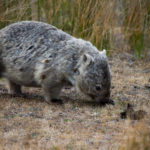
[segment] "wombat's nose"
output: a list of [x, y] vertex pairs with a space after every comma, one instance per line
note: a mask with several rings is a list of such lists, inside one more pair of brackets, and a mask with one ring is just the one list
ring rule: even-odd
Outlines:
[[106, 93], [104, 97], [107, 98], [111, 97], [110, 96], [110, 91]]

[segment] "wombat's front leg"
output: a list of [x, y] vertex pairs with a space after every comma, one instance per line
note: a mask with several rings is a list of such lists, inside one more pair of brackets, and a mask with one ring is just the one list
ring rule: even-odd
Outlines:
[[42, 86], [44, 95], [45, 101], [50, 104], [50, 102], [58, 103], [62, 104], [62, 100], [60, 99], [59, 98], [60, 92], [62, 88], [62, 86], [55, 86], [57, 87], [52, 86], [54, 87]]
[[9, 80], [8, 81], [8, 92], [9, 94], [13, 94], [20, 95], [22, 93], [21, 90], [21, 86], [17, 84], [16, 84], [13, 82]]

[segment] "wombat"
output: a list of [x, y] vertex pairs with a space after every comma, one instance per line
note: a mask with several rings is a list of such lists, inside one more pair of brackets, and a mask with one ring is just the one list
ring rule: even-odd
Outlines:
[[0, 30], [0, 77], [7, 78], [8, 82], [9, 93], [14, 94], [21, 94], [21, 86], [34, 87], [41, 87], [43, 91], [45, 100], [47, 102], [51, 102], [59, 101], [59, 95], [61, 90], [64, 86], [69, 85], [75, 86], [78, 90], [89, 98], [93, 100], [101, 102], [109, 99], [110, 95], [111, 78], [109, 66], [105, 50], [100, 52], [98, 49], [89, 42], [81, 39], [78, 39], [62, 31], [51, 25], [42, 22], [32, 21], [24, 21], [12, 24]]

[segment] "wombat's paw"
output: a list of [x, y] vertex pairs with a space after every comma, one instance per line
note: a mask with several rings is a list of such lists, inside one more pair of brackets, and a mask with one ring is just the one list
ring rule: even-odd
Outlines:
[[23, 97], [24, 96], [23, 93], [10, 93], [8, 94], [12, 96], [10, 97]]
[[51, 102], [54, 103], [59, 104], [63, 104], [63, 101], [60, 99], [51, 99]]

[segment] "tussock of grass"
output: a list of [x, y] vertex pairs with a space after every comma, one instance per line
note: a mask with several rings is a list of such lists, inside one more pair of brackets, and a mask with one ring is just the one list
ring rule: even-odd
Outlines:
[[150, 35], [150, 0], [129, 0], [123, 1], [117, 0], [111, 1], [113, 0], [83, 0], [85, 1], [79, 0], [31, 0], [21, 0], [23, 1], [15, 0], [11, 1], [7, 0], [0, 3], [0, 28], [17, 21], [26, 20], [37, 20], [47, 22], [58, 27], [67, 32], [77, 37], [83, 38], [90, 41], [97, 46], [100, 50], [104, 48], [107, 49], [110, 54], [115, 50], [117, 51], [123, 50], [134, 51], [137, 57], [140, 59], [141, 55], [146, 57], [148, 55]]
[[129, 130], [127, 130], [127, 134], [126, 135], [125, 140], [120, 147], [119, 150], [149, 150], [150, 148], [150, 128], [143, 122], [139, 122], [141, 123], [138, 123], [132, 127], [129, 127]]
[[[47, 22], [58, 27], [75, 36], [89, 40], [96, 45], [99, 49], [106, 48], [112, 56], [110, 63], [112, 75], [112, 80], [114, 87], [111, 94], [112, 99], [116, 102], [116, 106], [108, 106], [104, 107], [96, 106], [91, 103], [83, 102], [79, 102], [73, 89], [61, 95], [64, 102], [64, 106], [48, 105], [41, 98], [35, 97], [26, 98], [16, 97], [12, 97], [6, 94], [6, 90], [0, 90], [0, 149], [13, 149], [18, 150], [22, 149], [51, 150], [66, 150], [73, 149], [78, 150], [91, 149], [138, 150], [136, 149], [146, 150], [150, 149], [149, 140], [150, 142], [149, 116], [145, 119], [141, 121], [124, 120], [120, 118], [120, 113], [129, 101], [133, 104], [135, 108], [142, 109], [150, 114], [149, 110], [150, 104], [150, 90], [144, 86], [149, 83], [149, 64], [138, 62], [129, 54], [125, 53], [121, 54], [114, 51], [127, 51], [134, 52], [139, 58], [143, 55], [148, 56], [150, 33], [150, 4], [149, 0], [122, 0], [124, 1], [116, 0], [68, 0], [1, 0], [0, 5], [0, 28], [17, 21], [26, 20], [37, 20]], [[31, 93], [40, 93], [40, 89], [31, 89]], [[24, 89], [27, 93], [30, 89]]]

